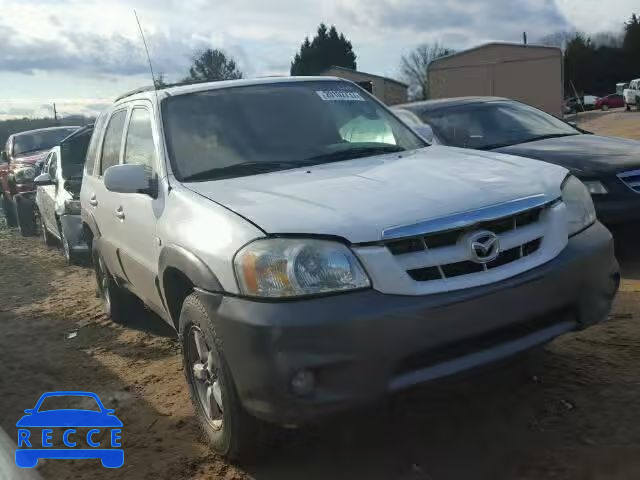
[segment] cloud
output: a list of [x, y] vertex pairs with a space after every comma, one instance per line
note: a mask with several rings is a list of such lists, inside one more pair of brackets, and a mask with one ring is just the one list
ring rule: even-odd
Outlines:
[[370, 38], [386, 39], [388, 35], [401, 36], [404, 40], [413, 35], [417, 42], [441, 40], [457, 48], [465, 48], [486, 40], [520, 41], [523, 30], [549, 33], [571, 27], [570, 23], [552, 0], [488, 0], [482, 1], [452, 0], [381, 0], [374, 2], [367, 2], [360, 0], [343, 0], [337, 7], [340, 15], [348, 20], [351, 25], [361, 30], [366, 30]]

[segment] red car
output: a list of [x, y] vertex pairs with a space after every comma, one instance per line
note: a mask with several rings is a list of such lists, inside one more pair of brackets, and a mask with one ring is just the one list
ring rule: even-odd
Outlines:
[[616, 94], [611, 94], [604, 97], [598, 99], [595, 104], [595, 108], [599, 110], [603, 110], [605, 111], [611, 108], [621, 108], [625, 106], [625, 103], [622, 95]]

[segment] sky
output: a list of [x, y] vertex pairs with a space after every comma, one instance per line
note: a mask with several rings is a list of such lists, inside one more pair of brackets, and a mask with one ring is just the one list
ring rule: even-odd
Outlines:
[[319, 23], [333, 24], [352, 41], [359, 70], [398, 78], [400, 58], [420, 43], [438, 41], [452, 48], [463, 49], [489, 41], [520, 41], [525, 29], [531, 41], [556, 32], [576, 29], [590, 33], [619, 31], [634, 10], [640, 14], [638, 0], [270, 0], [108, 0], [0, 0], [0, 119], [25, 116], [51, 116], [54, 101], [60, 114], [94, 114], [120, 93], [152, 82], [133, 11], [137, 11], [147, 40], [154, 70], [165, 74], [169, 82], [185, 77], [194, 52], [207, 48], [220, 48], [234, 56], [245, 76], [287, 75], [292, 58], [306, 36], [312, 37]]

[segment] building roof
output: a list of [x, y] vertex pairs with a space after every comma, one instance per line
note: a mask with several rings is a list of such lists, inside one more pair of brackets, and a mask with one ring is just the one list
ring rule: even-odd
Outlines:
[[328, 72], [332, 70], [345, 71], [343, 72], [354, 73], [364, 75], [374, 78], [376, 78], [391, 82], [399, 85], [408, 89], [408, 85], [400, 81], [391, 78], [360, 71], [354, 70], [349, 68], [338, 66], [333, 65], [322, 72], [323, 73]]
[[464, 50], [453, 53], [449, 55], [443, 56], [436, 59], [431, 62], [430, 66], [447, 60], [459, 56], [483, 49], [499, 46], [515, 47], [529, 49], [542, 49], [553, 50], [561, 53], [561, 49], [557, 47], [529, 44], [525, 45], [520, 43], [504, 42], [488, 42], [490, 43], [483, 44]]

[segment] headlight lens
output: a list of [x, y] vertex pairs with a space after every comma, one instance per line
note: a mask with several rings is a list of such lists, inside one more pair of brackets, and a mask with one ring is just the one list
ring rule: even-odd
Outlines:
[[591, 195], [606, 194], [608, 194], [608, 191], [604, 185], [599, 181], [583, 181], [584, 185], [586, 186], [588, 190]]
[[14, 179], [16, 184], [20, 185], [21, 184], [28, 183], [33, 181], [35, 177], [35, 167], [22, 167], [16, 168], [13, 172]]
[[565, 181], [562, 188], [562, 199], [566, 206], [568, 223], [569, 236], [573, 235], [584, 229], [596, 221], [596, 214], [593, 202], [590, 193], [583, 183], [575, 177], [569, 176]]
[[292, 297], [350, 290], [369, 287], [370, 281], [360, 263], [351, 250], [344, 245], [336, 242], [312, 239], [275, 238], [258, 240], [246, 246], [235, 255], [234, 264], [241, 292], [250, 296], [269, 297]]
[[74, 215], [78, 215], [81, 213], [80, 210], [80, 201], [78, 200], [65, 200], [64, 205], [65, 213], [67, 214]]

